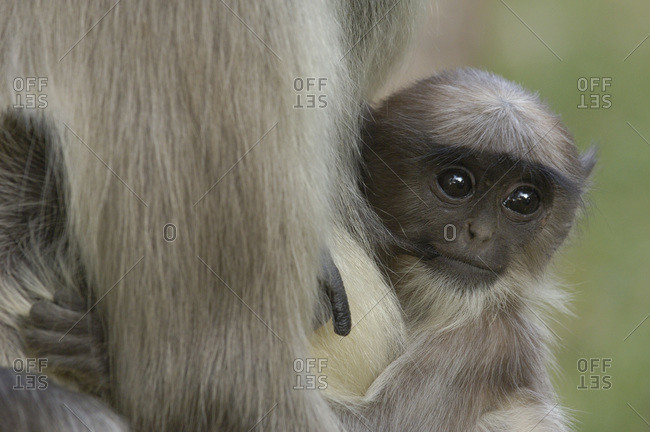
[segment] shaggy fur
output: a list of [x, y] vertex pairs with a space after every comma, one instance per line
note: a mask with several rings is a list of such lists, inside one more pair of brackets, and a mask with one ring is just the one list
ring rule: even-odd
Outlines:
[[0, 411], [3, 420], [2, 429], [8, 431], [33, 432], [51, 431], [56, 432], [86, 432], [90, 431], [113, 432], [127, 432], [131, 430], [126, 420], [116, 414], [102, 402], [85, 394], [70, 391], [54, 383], [48, 382], [47, 389], [41, 390], [24, 388], [19, 390], [13, 388], [25, 386], [28, 375], [16, 373], [4, 368], [0, 368]]
[[[20, 320], [37, 300], [50, 300], [57, 288], [80, 296], [102, 323], [107, 348], [111, 406], [127, 417], [136, 431], [248, 430], [261, 422], [267, 430], [336, 430], [340, 425], [320, 392], [294, 391], [293, 359], [308, 357], [308, 338], [316, 297], [320, 252], [329, 247], [332, 223], [350, 231], [362, 250], [369, 248], [363, 232], [369, 212], [356, 189], [360, 104], [379, 87], [396, 55], [402, 52], [419, 1], [285, 1], [71, 2], [10, 2], [0, 17], [0, 100], [5, 107], [0, 138], [0, 236], [3, 258], [0, 285], [0, 357], [4, 365], [26, 355], [19, 337]], [[47, 108], [41, 112], [15, 109], [14, 77], [47, 77]], [[295, 109], [295, 77], [327, 77], [327, 109]], [[36, 141], [43, 148], [36, 175], [32, 170], [30, 151]], [[178, 235], [174, 242], [165, 241], [162, 228], [169, 223], [176, 225]], [[54, 172], [56, 181], [41, 172]], [[12, 127], [18, 117], [24, 126]]]
[[[559, 407], [546, 370], [552, 360], [548, 348], [553, 339], [545, 322], [551, 312], [565, 311], [567, 299], [548, 269], [548, 264], [568, 234], [581, 207], [595, 159], [593, 150], [580, 157], [568, 131], [534, 95], [500, 77], [470, 68], [439, 74], [394, 94], [375, 109], [369, 111], [363, 137], [365, 166], [363, 190], [392, 236], [389, 240], [381, 230], [375, 248], [391, 279], [406, 320], [406, 333], [376, 335], [376, 327], [354, 326], [349, 338], [376, 343], [384, 336], [405, 347], [397, 358], [384, 357], [385, 370], [373, 367], [378, 358], [367, 358], [334, 341], [318, 348], [333, 360], [344, 351], [345, 365], [329, 362], [328, 369], [342, 368], [354, 377], [370, 375], [365, 382], [373, 382], [368, 391], [356, 382], [335, 381], [337, 410], [349, 430], [391, 430], [463, 432], [472, 431], [510, 432], [534, 430], [559, 432], [569, 430], [563, 407]], [[469, 282], [465, 274], [452, 275], [420, 250], [418, 241], [441, 235], [433, 232], [462, 213], [458, 226], [477, 216], [471, 212], [500, 215], [501, 193], [507, 192], [509, 182], [519, 183], [518, 172], [524, 177], [533, 172], [544, 172], [545, 216], [514, 237], [504, 221], [498, 222], [493, 243], [505, 263], [491, 282]], [[483, 161], [483, 169], [506, 166], [482, 197], [469, 207], [467, 218], [461, 204], [444, 206], [432, 194], [430, 178], [438, 165], [447, 166], [449, 155], [457, 153]], [[352, 306], [363, 296], [347, 278], [352, 274], [342, 262], [341, 271]], [[394, 299], [389, 294], [381, 302], [380, 315]]]
[[[410, 159], [393, 143], [419, 143], [410, 133], [418, 130], [440, 145], [516, 156], [570, 180], [556, 202], [567, 205], [521, 256], [530, 262], [515, 261], [490, 290], [467, 292], [407, 256], [384, 253], [387, 221], [371, 211], [358, 187], [362, 146], [358, 140], [363, 100], [371, 100], [403, 45], [418, 1], [316, 1], [307, 3], [197, 2], [13, 2], [0, 17], [0, 99], [6, 108], [0, 117], [0, 269], [0, 361], [7, 367], [17, 358], [48, 353], [52, 377], [101, 396], [139, 431], [249, 430], [258, 424], [269, 431], [366, 430], [514, 431], [531, 429], [563, 431], [564, 421], [545, 373], [547, 330], [539, 319], [546, 308], [562, 307], [562, 297], [543, 276], [542, 270], [570, 229], [592, 163], [589, 157], [579, 159], [568, 133], [535, 97], [506, 81], [475, 71], [441, 75], [394, 96], [373, 112], [374, 123], [391, 133], [365, 143], [388, 144], [374, 151], [399, 166]], [[67, 399], [74, 412], [101, 430], [125, 428], [117, 416], [88, 396], [53, 387], [32, 397], [9, 390], [12, 375], [1, 379], [2, 418], [24, 427], [24, 416], [33, 417], [35, 431], [47, 420], [48, 430], [75, 430], [65, 412], [52, 416], [50, 406]], [[330, 250], [347, 288], [353, 320], [352, 332], [345, 340], [331, 339], [331, 325], [310, 336], [322, 250]], [[294, 358], [329, 357], [327, 393], [295, 390]], [[327, 77], [328, 107], [320, 110], [294, 109], [293, 79], [312, 76]], [[45, 111], [15, 110], [14, 77], [47, 76]], [[74, 354], [88, 343], [97, 344], [79, 374], [57, 350]], [[179, 235], [172, 243], [164, 240], [163, 226], [173, 222]], [[61, 324], [78, 318], [80, 327], [66, 335]], [[376, 178], [390, 179], [390, 173], [377, 164]], [[384, 278], [375, 253], [391, 269]], [[83, 310], [92, 307], [93, 321], [84, 320]], [[539, 274], [525, 273], [533, 262]]]

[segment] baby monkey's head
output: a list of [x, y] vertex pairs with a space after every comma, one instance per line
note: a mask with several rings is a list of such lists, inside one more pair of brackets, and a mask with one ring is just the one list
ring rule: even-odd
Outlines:
[[395, 239], [393, 254], [419, 258], [432, 274], [466, 288], [491, 286], [502, 277], [516, 273], [529, 278], [539, 275], [569, 232], [581, 203], [595, 159], [593, 150], [580, 156], [570, 134], [560, 120], [534, 95], [517, 85], [491, 73], [472, 69], [461, 69], [436, 75], [390, 96], [377, 108], [369, 111], [365, 120], [363, 137], [364, 189], [369, 202]]

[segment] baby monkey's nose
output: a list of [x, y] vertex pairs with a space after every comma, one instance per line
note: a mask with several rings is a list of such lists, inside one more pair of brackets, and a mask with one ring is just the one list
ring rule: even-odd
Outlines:
[[495, 224], [488, 220], [471, 220], [467, 222], [467, 231], [469, 235], [469, 239], [475, 242], [483, 243], [489, 241], [494, 235], [496, 228]]

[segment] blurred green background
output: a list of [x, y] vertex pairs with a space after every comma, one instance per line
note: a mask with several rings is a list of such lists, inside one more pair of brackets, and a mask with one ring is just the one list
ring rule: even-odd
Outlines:
[[650, 1], [555, 1], [535, 2], [516, 0], [499, 1], [439, 0], [433, 3], [413, 50], [393, 87], [444, 68], [470, 65], [490, 70], [535, 91], [563, 118], [582, 150], [595, 143], [601, 151], [588, 210], [571, 242], [558, 261], [558, 269], [574, 296], [573, 307], [576, 316], [562, 316], [551, 326], [561, 340], [556, 350], [560, 368], [553, 378], [562, 404], [572, 410], [578, 431], [650, 431], [650, 59]]

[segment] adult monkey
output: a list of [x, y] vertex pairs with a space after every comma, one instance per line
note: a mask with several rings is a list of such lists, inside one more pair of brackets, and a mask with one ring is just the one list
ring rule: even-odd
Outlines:
[[[0, 65], [2, 113], [2, 206], [0, 221], [3, 260], [0, 287], [0, 361], [5, 367], [24, 354], [19, 337], [20, 320], [37, 298], [50, 298], [55, 288], [80, 292], [101, 318], [108, 342], [112, 404], [139, 430], [248, 430], [262, 420], [270, 430], [334, 430], [339, 424], [318, 392], [294, 392], [293, 359], [307, 356], [307, 329], [311, 328], [321, 251], [326, 248], [332, 221], [353, 233], [364, 250], [361, 220], [365, 209], [356, 196], [354, 159], [358, 152], [354, 138], [361, 105], [380, 85], [394, 56], [401, 51], [419, 1], [316, 1], [288, 5], [278, 0], [258, 4], [247, 2], [122, 3], [69, 1], [64, 5], [43, 1], [10, 3], [1, 17]], [[329, 104], [322, 110], [295, 109], [294, 78], [326, 76]], [[26, 91], [46, 96], [47, 108], [38, 111], [19, 108], [20, 83], [31, 77], [47, 78], [47, 87]], [[176, 225], [179, 236], [171, 243], [161, 233], [168, 222]]]

